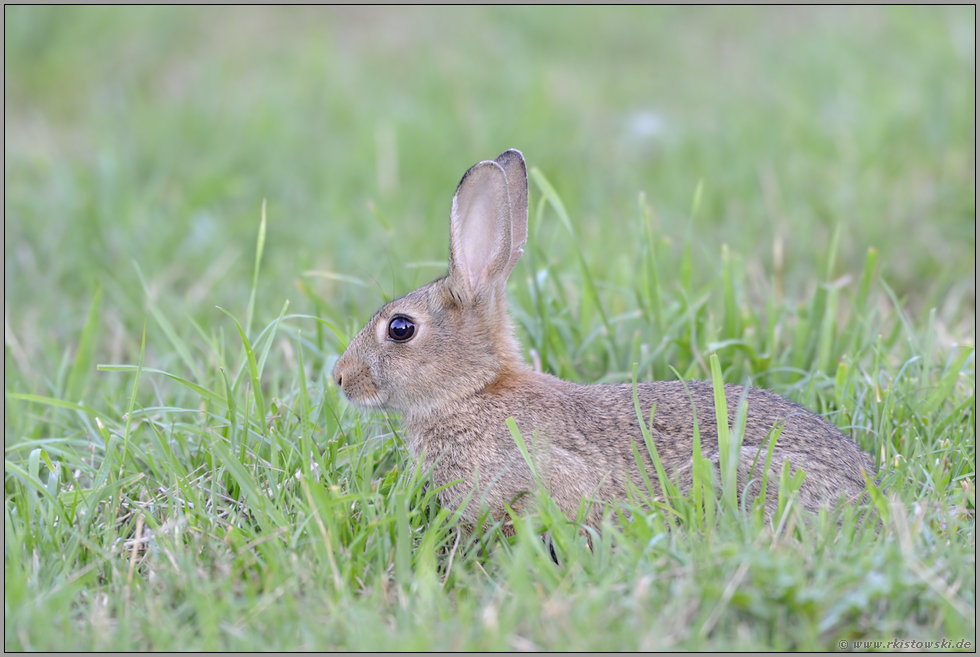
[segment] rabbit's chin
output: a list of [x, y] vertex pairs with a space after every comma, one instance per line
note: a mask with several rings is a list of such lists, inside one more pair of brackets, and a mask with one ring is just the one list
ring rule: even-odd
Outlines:
[[[383, 389], [378, 391], [359, 395], [344, 391], [344, 396], [348, 402], [365, 411], [381, 411], [398, 413], [408, 421], [436, 417], [443, 417], [451, 413], [468, 395], [456, 393], [433, 396], [431, 389], [423, 395], [412, 396], [408, 395], [386, 393]], [[443, 391], [448, 393], [449, 388]]]
[[376, 394], [361, 395], [361, 396], [344, 391], [344, 396], [348, 402], [361, 409], [370, 411], [391, 410], [390, 407], [380, 395]]

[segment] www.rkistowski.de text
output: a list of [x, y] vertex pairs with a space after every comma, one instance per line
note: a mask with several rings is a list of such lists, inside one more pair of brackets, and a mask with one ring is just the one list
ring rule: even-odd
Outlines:
[[976, 648], [970, 640], [953, 641], [944, 639], [938, 640], [925, 640], [907, 639], [905, 640], [890, 640], [886, 641], [876, 640], [859, 640], [853, 641], [843, 640], [839, 641], [838, 646], [841, 650], [882, 649], [906, 650], [911, 649], [948, 649], [971, 650]]

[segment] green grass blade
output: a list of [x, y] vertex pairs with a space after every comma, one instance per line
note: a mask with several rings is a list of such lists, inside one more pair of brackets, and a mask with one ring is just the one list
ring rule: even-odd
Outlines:
[[222, 405], [227, 407], [229, 403], [228, 397], [220, 395], [204, 387], [191, 382], [183, 378], [165, 371], [151, 368], [140, 368], [134, 365], [122, 365], [100, 364], [96, 367], [99, 371], [116, 372], [135, 372], [139, 371], [146, 373], [159, 374], [177, 382], [193, 391], [205, 399]]
[[727, 244], [723, 244], [721, 253], [724, 312], [723, 330], [722, 337], [726, 339], [738, 339], [741, 335], [739, 314], [735, 292], [733, 267], [731, 254]]
[[43, 396], [5, 391], [5, 395], [10, 399], [14, 399], [51, 406], [64, 409], [83, 412], [92, 417], [99, 417], [103, 414], [84, 404], [71, 402]]
[[[756, 512], [761, 519], [766, 509], [769, 481], [769, 477], [771, 472], [772, 457], [775, 445], [783, 428], [781, 425], [772, 429], [768, 438], [768, 444], [760, 485], [760, 492], [755, 504]], [[752, 467], [752, 476], [755, 477], [755, 460]]]
[[119, 477], [121, 477], [125, 466], [129, 450], [132, 418], [136, 403], [136, 399], [143, 366], [145, 351], [146, 326], [144, 321], [139, 359], [135, 374], [128, 410], [125, 419], [123, 456], [120, 465]]
[[59, 501], [48, 489], [41, 481], [35, 472], [30, 472], [35, 468], [24, 469], [18, 465], [6, 459], [5, 460], [5, 473], [15, 477], [23, 483], [36, 491], [53, 504], [60, 505]]
[[257, 239], [255, 263], [251, 288], [248, 303], [246, 317], [246, 328], [245, 333], [250, 335], [254, 312], [260, 268], [266, 237], [266, 227], [267, 223], [266, 216], [267, 199], [263, 199], [262, 204], [260, 225]]
[[[583, 277], [584, 291], [582, 298], [583, 304], [596, 308], [608, 333], [612, 332], [607, 314], [600, 299], [591, 270], [588, 265], [585, 255], [577, 241], [575, 241], [575, 247], [580, 268]], [[574, 240], [575, 234], [568, 214], [563, 202], [554, 188], [541, 171], [536, 168], [532, 168], [530, 173], [542, 194], [555, 211], [563, 225]], [[586, 309], [579, 315], [584, 319], [592, 314]]]
[[529, 468], [539, 488], [543, 488], [543, 484], [540, 479], [536, 462], [532, 457], [525, 441], [513, 417], [508, 417], [505, 421], [507, 427], [526, 464]]
[[698, 418], [696, 406], [686, 382], [684, 382], [685, 391], [691, 404], [692, 416], [692, 497], [694, 504], [697, 523], [706, 528], [710, 527], [713, 522], [713, 514], [709, 513], [709, 504], [713, 504], [714, 493], [710, 478], [710, 462], [703, 457]]
[[839, 289], [836, 285], [832, 285], [829, 290], [823, 317], [820, 327], [820, 333], [818, 343], [817, 371], [827, 373], [829, 372], [830, 360], [836, 332], [837, 301]]
[[738, 454], [733, 449], [729, 427], [728, 410], [724, 387], [723, 377], [719, 360], [716, 354], [712, 354], [710, 358], [710, 366], [714, 395], [719, 454], [719, 468], [721, 473], [722, 495], [728, 507], [733, 510], [737, 509], [736, 490], [736, 473]]
[[834, 279], [834, 274], [841, 236], [842, 226], [840, 222], [835, 224], [830, 244], [827, 253], [827, 267], [825, 275], [825, 281], [829, 282]]
[[868, 299], [877, 260], [877, 249], [869, 247], [866, 254], [858, 290], [858, 294], [853, 306], [853, 312], [848, 324], [847, 342], [846, 353], [854, 353], [857, 349], [862, 336], [865, 332], [865, 327], [870, 318], [868, 314], [872, 311], [869, 308]]
[[689, 217], [692, 222], [697, 216], [699, 212], [703, 197], [704, 183], [704, 179], [699, 179], [692, 197], [692, 200]]
[[269, 351], [274, 341], [275, 336], [280, 323], [284, 316], [290, 302], [286, 300], [277, 319], [272, 324], [269, 336], [263, 348], [261, 356], [258, 362], [258, 371], [260, 377], [262, 375]]
[[[634, 363], [632, 374], [632, 388], [634, 408], [649, 455], [657, 473], [659, 483], [666, 507], [673, 510], [672, 500], [678, 499], [679, 494], [675, 486], [667, 476], [656, 447], [646, 423], [640, 406], [637, 387], [637, 379], [638, 363]], [[653, 423], [654, 406], [651, 410], [649, 422]]]
[[297, 338], [297, 348], [299, 372], [299, 410], [301, 431], [300, 436], [300, 453], [304, 475], [309, 475], [313, 453], [312, 426], [310, 419], [310, 403], [306, 378], [302, 344], [302, 340]]
[[247, 364], [253, 393], [256, 403], [257, 417], [263, 437], [267, 437], [266, 409], [264, 397], [262, 392], [259, 371], [254, 352], [245, 331], [234, 316], [226, 310], [219, 307], [219, 309], [227, 315], [234, 321], [237, 328], [246, 353]]
[[84, 377], [88, 376], [93, 356], [95, 343], [95, 335], [98, 329], [99, 321], [99, 311], [101, 306], [102, 288], [98, 287], [93, 297], [85, 324], [80, 337], [75, 359], [70, 370], [64, 396], [71, 401], [82, 394], [84, 386]]
[[945, 372], [928, 397], [926, 402], [929, 407], [934, 410], [940, 409], [950, 397], [964, 366], [975, 354], [975, 349], [971, 347], [960, 347], [960, 353], [954, 358], [950, 358]]
[[220, 372], [224, 387], [226, 396], [228, 413], [228, 418], [230, 425], [230, 432], [228, 437], [233, 450], [236, 448], [237, 428], [237, 414], [235, 398], [230, 381], [224, 368], [220, 368]]
[[651, 224], [651, 211], [644, 192], [640, 192], [638, 200], [641, 233], [644, 238], [645, 247], [643, 252], [644, 268], [645, 275], [644, 280], [647, 304], [656, 328], [662, 333], [664, 328], [664, 316], [663, 299], [657, 261], [657, 244]]
[[228, 471], [241, 488], [252, 507], [256, 509], [257, 521], [266, 533], [274, 533], [276, 529], [287, 525], [287, 520], [271, 501], [260, 489], [260, 484], [231, 453], [221, 440], [217, 439], [210, 442], [210, 447], [217, 455], [221, 463]]
[[574, 238], [575, 234], [569, 216], [563, 202], [555, 189], [542, 172], [536, 167], [531, 167], [530, 174], [541, 192], [543, 196], [543, 200], [547, 201], [555, 211], [559, 219], [570, 235]]
[[395, 541], [395, 572], [398, 582], [407, 582], [412, 579], [411, 564], [411, 558], [414, 547], [408, 513], [408, 502], [407, 495], [402, 491], [397, 494], [394, 501], [395, 511], [395, 528], [396, 532]]
[[133, 260], [133, 264], [143, 288], [145, 300], [150, 309], [151, 313], [184, 363], [192, 374], [194, 379], [199, 380], [203, 378], [197, 364], [185, 342], [180, 337], [169, 320], [153, 300], [145, 279], [137, 262]]

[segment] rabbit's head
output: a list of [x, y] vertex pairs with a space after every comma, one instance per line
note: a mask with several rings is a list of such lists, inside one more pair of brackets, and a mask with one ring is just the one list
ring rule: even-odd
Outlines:
[[458, 185], [451, 209], [449, 274], [383, 306], [350, 343], [334, 369], [334, 379], [351, 402], [364, 407], [390, 409], [414, 415], [451, 410], [453, 401], [474, 394], [523, 364], [507, 311], [505, 283], [521, 254], [527, 235], [528, 205], [527, 177], [524, 159], [519, 151], [507, 150], [494, 161], [482, 161], [469, 169]]

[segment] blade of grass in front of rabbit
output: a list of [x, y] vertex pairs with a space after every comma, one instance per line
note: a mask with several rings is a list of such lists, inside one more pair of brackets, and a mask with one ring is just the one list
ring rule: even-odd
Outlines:
[[[633, 363], [632, 389], [634, 408], [649, 454], [656, 470], [667, 509], [676, 512], [670, 502], [678, 497], [678, 492], [673, 483], [668, 478], [660, 458], [655, 444], [646, 425], [639, 403], [636, 376], [639, 363]], [[651, 414], [651, 424], [653, 418]]]
[[[647, 470], [636, 444], [634, 437], [631, 434], [630, 439], [635, 462], [640, 473], [647, 490], [647, 499], [650, 505], [656, 505], [657, 495], [646, 470]], [[627, 478], [627, 492], [629, 495], [631, 504], [638, 506], [632, 499], [631, 489], [636, 488], [632, 481]], [[636, 492], [641, 495], [641, 502], [643, 499], [642, 492], [636, 489]], [[642, 426], [642, 418], [640, 421]]]
[[692, 446], [692, 489], [691, 493], [694, 504], [696, 523], [704, 527], [708, 527], [708, 509], [702, 507], [705, 492], [702, 488], [702, 472], [704, 468], [699, 427], [696, 408], [686, 382], [683, 384], [691, 403], [693, 425]]
[[733, 454], [728, 419], [728, 412], [720, 363], [717, 354], [713, 353], [710, 358], [711, 375], [714, 393], [715, 409], [719, 454], [719, 463], [721, 475], [722, 497], [730, 511], [737, 511], [736, 490], [736, 464], [737, 454]]
[[[766, 457], [763, 470], [761, 475], [760, 492], [754, 507], [755, 511], [760, 514], [764, 514], [767, 498], [768, 481], [771, 470], [771, 465], [774, 448], [783, 429], [783, 425], [779, 424], [770, 429], [768, 440], [760, 445], [760, 451], [762, 446], [768, 444], [766, 451]], [[756, 460], [753, 461], [750, 476], [754, 474], [756, 464], [759, 454], [757, 453]]]
[[505, 422], [511, 435], [531, 473], [540, 492], [545, 494], [546, 490], [540, 476], [537, 465], [531, 456], [526, 443], [513, 417], [508, 417]]
[[786, 459], [780, 472], [779, 491], [777, 512], [774, 518], [779, 518], [779, 522], [773, 537], [773, 546], [777, 542], [784, 529], [787, 528], [786, 535], [791, 535], [797, 508], [798, 492], [806, 475], [806, 473], [802, 467], [798, 468], [793, 473], [790, 461]]
[[691, 406], [693, 423], [692, 442], [692, 495], [697, 520], [700, 524], [702, 517], [702, 502], [703, 504], [703, 527], [707, 530], [714, 526], [715, 490], [712, 481], [712, 470], [710, 461], [703, 457], [696, 406], [686, 380], [679, 374], [675, 368], [671, 367], [672, 372], [681, 381]]
[[[748, 411], [747, 400], [749, 389], [749, 384], [747, 380], [742, 386], [742, 391], [736, 406], [736, 414], [733, 429], [730, 435], [730, 454], [735, 463], [737, 483], [737, 471], [741, 469], [741, 453], [745, 432]], [[749, 483], [747, 482], [744, 490], [738, 491], [736, 482], [736, 502], [740, 504], [743, 518], [745, 514], [745, 495], [748, 490]], [[760, 455], [757, 449], [756, 458]], [[751, 469], [748, 477], [751, 478]]]

